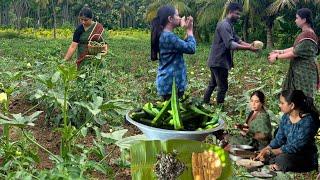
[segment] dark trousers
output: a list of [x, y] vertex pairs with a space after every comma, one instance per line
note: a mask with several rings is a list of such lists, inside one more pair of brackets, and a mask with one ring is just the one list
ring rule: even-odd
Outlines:
[[216, 87], [217, 87], [217, 97], [216, 99], [218, 104], [220, 104], [224, 103], [224, 99], [227, 91], [228, 89], [228, 69], [224, 68], [216, 67], [212, 67], [210, 68], [211, 74], [211, 79], [207, 88], [204, 95], [204, 103], [209, 103], [210, 101], [211, 96]]
[[317, 154], [313, 153], [309, 152], [311, 153], [295, 154], [288, 154], [284, 153], [277, 156], [272, 157], [269, 162], [269, 164], [277, 164], [282, 172], [307, 172], [315, 170], [318, 170], [318, 166], [317, 159], [318, 158]]

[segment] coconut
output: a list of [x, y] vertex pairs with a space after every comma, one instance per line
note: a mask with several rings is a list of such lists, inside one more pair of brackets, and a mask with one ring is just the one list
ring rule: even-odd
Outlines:
[[264, 43], [260, 41], [253, 41], [253, 47], [254, 47], [258, 49], [262, 49], [264, 45]]

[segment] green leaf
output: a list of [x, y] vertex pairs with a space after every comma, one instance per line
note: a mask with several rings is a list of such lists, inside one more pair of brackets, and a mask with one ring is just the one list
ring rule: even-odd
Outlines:
[[86, 74], [83, 74], [79, 75], [80, 78], [85, 79], [86, 78]]
[[145, 135], [141, 135], [141, 134], [139, 135], [131, 136], [118, 140], [115, 144], [122, 150], [126, 149], [130, 149], [131, 145], [137, 142], [138, 141], [148, 140], [147, 139]]
[[121, 130], [115, 131], [111, 133], [101, 133], [101, 135], [103, 138], [107, 138], [116, 140], [117, 141], [121, 140], [124, 135], [128, 130], [127, 129], [123, 129]]
[[75, 104], [79, 105], [85, 108], [94, 116], [95, 116], [101, 112], [100, 106], [101, 107], [103, 102], [103, 98], [99, 96], [93, 98], [93, 102], [85, 103], [87, 102], [75, 102]]
[[102, 56], [101, 57], [101, 53], [99, 53], [94, 57], [99, 60], [100, 60]]
[[51, 82], [55, 83], [59, 80], [60, 76], [60, 72], [58, 71], [56, 72], [55, 72], [51, 79]]
[[82, 128], [80, 131], [82, 136], [84, 137], [88, 136], [87, 135], [88, 128], [86, 127]]
[[93, 168], [98, 171], [106, 175], [111, 174], [109, 173], [113, 170], [111, 168], [102, 164], [99, 164], [93, 161], [92, 165], [92, 169]]
[[185, 164], [188, 167], [178, 179], [185, 180], [193, 180], [192, 169], [192, 152], [202, 152], [206, 150], [211, 150], [218, 154], [223, 167], [222, 176], [218, 179], [228, 179], [232, 175], [232, 171], [231, 164], [228, 153], [221, 148], [217, 146], [204, 143], [198, 141], [186, 140], [172, 140], [164, 141], [154, 140], [152, 141], [141, 141], [137, 143], [132, 145], [130, 149], [131, 165], [131, 174], [133, 180], [147, 179], [149, 180], [156, 179], [155, 174], [153, 170], [155, 164], [157, 160], [157, 156], [160, 152], [171, 153], [175, 150], [178, 152], [177, 158]]
[[12, 120], [12, 119], [6, 116], [1, 113], [0, 114], [0, 118], [6, 120]]
[[93, 114], [91, 115], [95, 116], [101, 112], [101, 110], [99, 109], [89, 109], [89, 111]]
[[35, 112], [31, 115], [26, 117], [29, 122], [31, 122], [37, 119], [37, 117], [43, 112], [41, 111], [37, 111]]
[[99, 108], [102, 104], [103, 102], [103, 98], [99, 96], [95, 97], [93, 99], [93, 105], [92, 103], [93, 107], [92, 105], [93, 108]]
[[26, 126], [34, 126], [34, 125], [33, 121], [37, 120], [37, 117], [43, 112], [41, 111], [37, 111], [32, 114], [33, 115], [27, 116], [22, 116], [22, 114], [21, 113], [17, 114], [12, 114], [12, 117], [14, 118], [11, 119], [1, 114], [0, 115], [0, 125], [7, 125], [16, 126], [22, 128]]
[[38, 99], [42, 98], [45, 94], [44, 92], [38, 89], [37, 90], [34, 96], [37, 100]]

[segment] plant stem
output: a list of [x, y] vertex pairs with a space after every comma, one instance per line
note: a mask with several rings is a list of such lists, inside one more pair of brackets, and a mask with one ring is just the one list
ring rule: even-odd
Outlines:
[[62, 108], [63, 112], [63, 118], [64, 124], [63, 133], [61, 141], [61, 148], [60, 146], [61, 155], [64, 159], [67, 154], [68, 154], [69, 146], [67, 143], [66, 134], [68, 130], [68, 126], [67, 111], [67, 103], [68, 87], [68, 81], [66, 78], [64, 81], [64, 103]]
[[100, 164], [108, 157], [112, 154], [116, 147], [116, 145], [109, 154], [108, 154], [99, 161], [99, 165]]
[[65, 128], [68, 124], [67, 119], [67, 100], [68, 86], [66, 81], [65, 83], [64, 93], [64, 97], [63, 112], [64, 126]]
[[34, 109], [39, 106], [42, 101], [40, 102], [31, 108], [27, 110], [27, 111], [22, 114], [22, 115], [26, 115], [27, 114]]
[[[4, 140], [7, 145], [9, 143], [9, 139], [10, 127], [9, 125], [4, 125], [3, 133], [4, 137]], [[9, 97], [8, 97], [6, 102], [4, 103], [3, 112], [6, 117], [9, 113]]]
[[27, 139], [28, 140], [39, 147], [40, 148], [49, 154], [53, 157], [58, 161], [61, 162], [59, 158], [55, 157], [57, 156], [55, 155], [50, 151], [38, 143], [32, 139], [25, 133], [24, 129], [22, 129], [22, 132], [23, 134]]

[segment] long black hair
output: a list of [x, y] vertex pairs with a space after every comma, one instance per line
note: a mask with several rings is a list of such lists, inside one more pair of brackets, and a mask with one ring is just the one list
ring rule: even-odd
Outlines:
[[314, 25], [313, 21], [312, 12], [310, 9], [306, 8], [302, 8], [298, 10], [296, 14], [302, 19], [306, 19], [306, 23], [309, 24], [312, 29], [314, 29]]
[[158, 10], [157, 15], [152, 21], [151, 24], [151, 60], [158, 60], [159, 46], [159, 40], [161, 33], [166, 25], [168, 24], [168, 17], [173, 16], [174, 16], [176, 10], [173, 6], [169, 5], [164, 5], [166, 6], [163, 6]]
[[310, 114], [314, 120], [318, 122], [318, 124], [320, 123], [319, 118], [319, 112], [316, 108], [315, 106], [312, 98], [307, 96], [300, 90], [285, 90], [281, 92], [281, 94], [289, 104], [292, 103], [294, 104], [294, 109], [299, 111], [299, 115], [301, 119], [302, 117], [302, 115], [305, 114]]

